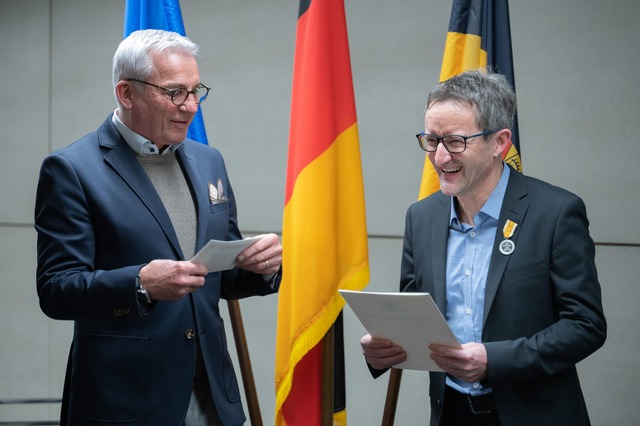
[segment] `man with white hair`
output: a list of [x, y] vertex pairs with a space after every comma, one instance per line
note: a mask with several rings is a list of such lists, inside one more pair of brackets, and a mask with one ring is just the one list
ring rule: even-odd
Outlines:
[[233, 269], [210, 273], [204, 265], [188, 261], [209, 240], [237, 240], [242, 238], [237, 222], [236, 203], [221, 154], [214, 148], [186, 139], [188, 127], [211, 89], [201, 82], [196, 57], [199, 46], [180, 34], [158, 30], [136, 31], [120, 43], [113, 60], [113, 84], [118, 107], [96, 131], [49, 155], [42, 164], [36, 199], [35, 226], [38, 233], [37, 287], [41, 308], [50, 318], [75, 321], [74, 335], [67, 368], [61, 418], [62, 425], [239, 425], [245, 422], [238, 385], [227, 348], [225, 332], [218, 305], [220, 298], [233, 299], [278, 292], [282, 247], [276, 234], [266, 234], [240, 254]]

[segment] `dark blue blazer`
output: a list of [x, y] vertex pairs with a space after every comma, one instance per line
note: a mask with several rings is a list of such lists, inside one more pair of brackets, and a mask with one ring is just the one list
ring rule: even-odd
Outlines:
[[[532, 426], [537, 425], [589, 425], [589, 420], [575, 365], [603, 345], [606, 337], [606, 323], [603, 313], [600, 287], [594, 262], [595, 248], [589, 233], [585, 205], [579, 197], [562, 189], [512, 171], [501, 210], [486, 285], [482, 339], [488, 355], [488, 378], [486, 384], [492, 387], [502, 425]], [[401, 271], [400, 291], [429, 292], [441, 311], [446, 312], [446, 260], [451, 198], [439, 192], [414, 204], [407, 211]], [[438, 425], [444, 396], [445, 374], [432, 372], [430, 376], [431, 426]], [[502, 255], [497, 247], [503, 239], [502, 230], [508, 218], [518, 225], [512, 238], [516, 250], [510, 255]]]
[[[110, 116], [97, 130], [69, 146], [50, 154], [42, 164], [36, 198], [35, 225], [38, 235], [37, 288], [42, 311], [51, 318], [74, 321], [74, 335], [68, 363], [62, 411], [63, 424], [78, 425], [136, 424], [141, 425], [180, 425], [188, 407], [192, 388], [195, 354], [193, 331], [197, 330], [217, 411], [224, 425], [239, 425], [245, 421], [238, 384], [227, 348], [224, 326], [219, 310], [219, 298], [232, 299], [272, 293], [278, 290], [280, 277], [267, 284], [262, 276], [238, 269], [208, 274], [204, 287], [179, 301], [155, 302], [147, 312], [142, 312], [137, 302], [135, 284], [138, 270], [153, 259], [185, 260], [175, 232], [161, 200], [133, 152], [113, 125]], [[197, 251], [210, 239], [231, 240], [242, 238], [237, 224], [235, 201], [221, 154], [213, 148], [187, 139], [175, 152], [193, 194], [197, 215]], [[228, 201], [215, 204], [209, 201], [208, 183], [217, 184], [218, 178], [222, 182]]]

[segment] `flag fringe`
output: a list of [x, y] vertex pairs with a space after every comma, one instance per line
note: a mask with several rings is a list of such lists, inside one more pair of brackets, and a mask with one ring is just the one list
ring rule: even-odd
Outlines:
[[[312, 325], [303, 331], [294, 341], [292, 347], [289, 366], [286, 373], [281, 379], [276, 381], [276, 400], [275, 425], [286, 425], [286, 422], [282, 416], [282, 407], [288, 396], [292, 386], [295, 367], [304, 356], [319, 343], [335, 321], [345, 303], [337, 291], [329, 302], [311, 322]], [[369, 280], [369, 274], [368, 261], [366, 261], [351, 273], [344, 278], [339, 288], [350, 290], [360, 290], [365, 287]]]

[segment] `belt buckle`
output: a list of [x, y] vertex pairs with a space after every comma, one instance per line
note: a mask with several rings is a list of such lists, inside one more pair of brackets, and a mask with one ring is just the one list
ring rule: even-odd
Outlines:
[[465, 394], [466, 397], [472, 414], [476, 415], [487, 414], [491, 414], [493, 410], [489, 409], [489, 410], [476, 409], [473, 402], [473, 398], [470, 394]]

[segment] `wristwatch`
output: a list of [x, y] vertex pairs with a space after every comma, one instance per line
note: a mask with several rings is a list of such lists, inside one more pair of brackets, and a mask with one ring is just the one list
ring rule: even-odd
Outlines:
[[136, 278], [136, 285], [137, 299], [140, 304], [144, 306], [147, 305], [151, 304], [151, 299], [149, 294], [146, 289], [142, 288], [140, 275], [139, 272]]

